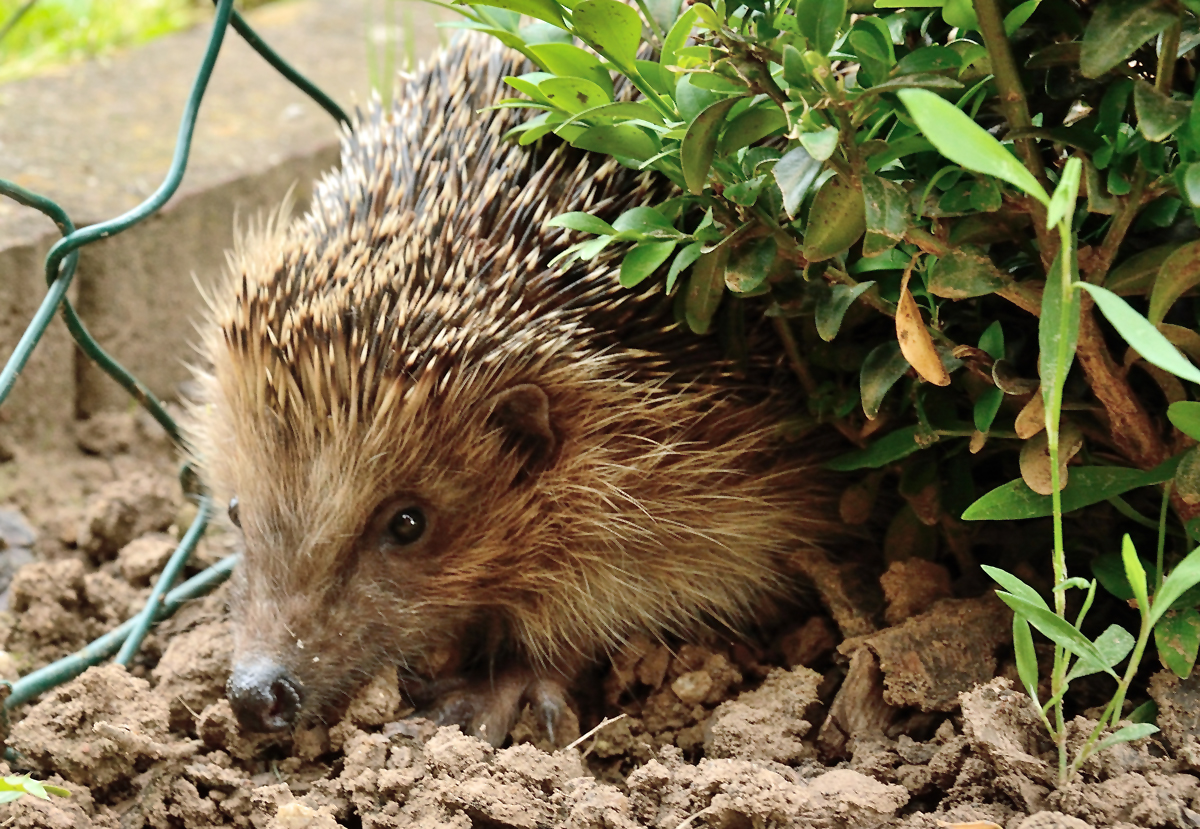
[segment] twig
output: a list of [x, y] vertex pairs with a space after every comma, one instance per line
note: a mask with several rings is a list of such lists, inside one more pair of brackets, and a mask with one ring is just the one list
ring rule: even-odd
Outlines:
[[615, 717], [610, 718], [606, 717], [596, 726], [572, 742], [562, 750], [566, 751], [577, 748], [583, 741], [596, 734], [601, 729], [626, 717], [626, 714], [622, 713]]

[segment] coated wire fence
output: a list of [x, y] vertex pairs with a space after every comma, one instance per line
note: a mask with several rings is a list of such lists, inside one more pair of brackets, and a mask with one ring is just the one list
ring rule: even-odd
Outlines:
[[[80, 348], [159, 422], [179, 448], [185, 448], [178, 426], [149, 388], [127, 371], [91, 337], [66, 295], [76, 271], [80, 248], [125, 231], [156, 213], [178, 189], [186, 168], [198, 112], [226, 33], [230, 26], [266, 61], [344, 126], [351, 122], [337, 104], [275, 53], [233, 8], [233, 0], [214, 0], [216, 8], [212, 31], [182, 115], [172, 161], [158, 190], [138, 206], [109, 220], [78, 230], [65, 210], [53, 201], [0, 177], [0, 194], [41, 212], [55, 223], [63, 235], [45, 256], [44, 266], [48, 291], [0, 374], [0, 406], [4, 403], [55, 314], [61, 311], [66, 327]], [[116, 653], [116, 662], [128, 667], [152, 625], [172, 613], [185, 602], [208, 592], [227, 578], [237, 563], [238, 555], [232, 555], [172, 589], [207, 525], [212, 509], [211, 497], [193, 470], [185, 465], [179, 476], [185, 495], [198, 504], [196, 517], [160, 574], [143, 609], [134, 617], [77, 652], [14, 681], [0, 683], [0, 696], [7, 692], [0, 718], [0, 741], [7, 735], [7, 711], [78, 675]]]

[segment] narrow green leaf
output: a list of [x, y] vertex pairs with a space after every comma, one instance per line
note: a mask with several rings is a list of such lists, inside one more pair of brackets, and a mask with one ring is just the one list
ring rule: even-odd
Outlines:
[[1146, 294], [1151, 291], [1165, 261], [1182, 246], [1177, 243], [1169, 243], [1151, 248], [1133, 255], [1111, 270], [1105, 280], [1104, 287], [1121, 296]]
[[548, 221], [547, 225], [551, 227], [559, 227], [599, 235], [615, 235], [617, 231], [610, 225], [599, 218], [583, 212], [570, 212], [556, 216]]
[[1004, 17], [1004, 25], [1006, 36], [1011, 37], [1029, 19], [1036, 10], [1042, 0], [1026, 0], [1014, 8]]
[[48, 784], [43, 784], [44, 790], [49, 794], [59, 797], [72, 797], [71, 792], [65, 788]]
[[[1068, 513], [1140, 487], [1160, 484], [1172, 478], [1179, 462], [1177, 456], [1148, 471], [1116, 467], [1072, 467], [1068, 485], [1061, 492], [1063, 513]], [[964, 511], [962, 520], [1011, 520], [1044, 517], [1052, 514], [1051, 497], [1035, 494], [1021, 478], [992, 490], [980, 498]]]
[[3, 804], [13, 802], [25, 796], [25, 792], [22, 790], [0, 790], [0, 804]]
[[1149, 624], [1154, 625], [1180, 596], [1195, 585], [1200, 584], [1200, 548], [1188, 554], [1172, 571], [1165, 580], [1160, 590], [1156, 592], [1149, 614]]
[[1174, 5], [1168, 0], [1104, 0], [1095, 9], [1085, 29], [1080, 52], [1080, 69], [1085, 77], [1096, 78], [1123, 62], [1140, 46], [1166, 29], [1177, 17]]
[[1149, 723], [1136, 723], [1121, 728], [1116, 732], [1098, 742], [1092, 750], [1092, 754], [1096, 754], [1111, 746], [1144, 738], [1156, 733], [1160, 730], [1157, 726]]
[[1015, 575], [996, 567], [981, 564], [981, 569], [1007, 592], [1041, 608], [1049, 610], [1049, 607], [1033, 587], [1027, 584]]
[[1155, 643], [1162, 664], [1182, 679], [1187, 679], [1194, 668], [1198, 653], [1200, 653], [1200, 612], [1193, 608], [1183, 608], [1167, 611], [1154, 628]]
[[988, 326], [980, 337], [978, 347], [985, 352], [995, 360], [1003, 360], [1006, 354], [1004, 334], [1002, 326], [999, 320], [995, 320]]
[[1039, 673], [1035, 648], [1029, 623], [1017, 613], [1013, 615], [1013, 638], [1015, 658], [1018, 675], [1029, 697], [1037, 703], [1038, 677]]
[[1047, 228], [1054, 228], [1059, 222], [1073, 214], [1078, 195], [1082, 168], [1082, 164], [1079, 158], [1073, 157], [1068, 160], [1058, 184], [1051, 198], [1047, 211]]
[[685, 299], [685, 320], [694, 334], [703, 334], [707, 333], [725, 291], [724, 276], [729, 255], [729, 245], [719, 245], [717, 248], [701, 256], [696, 263], [691, 274]]
[[897, 93], [922, 132], [945, 158], [971, 170], [994, 176], [1010, 183], [1045, 204], [1049, 203], [1049, 197], [1041, 185], [1025, 167], [993, 137], [957, 107], [930, 91], [919, 89], [905, 89]]
[[619, 283], [626, 288], [635, 287], [651, 275], [662, 265], [675, 249], [676, 241], [662, 241], [660, 242], [642, 242], [626, 253], [620, 269]]
[[738, 99], [730, 98], [711, 104], [697, 116], [688, 128], [680, 147], [680, 158], [685, 182], [690, 192], [696, 195], [703, 194], [716, 148], [719, 133], [725, 121], [725, 116]]
[[828, 292], [822, 296], [815, 309], [815, 321], [818, 334], [825, 341], [831, 341], [836, 337], [846, 312], [856, 299], [877, 283], [873, 281], [866, 281], [853, 286], [838, 284], [833, 285]]
[[633, 67], [641, 40], [642, 26], [641, 18], [633, 8], [615, 0], [584, 0], [574, 7], [572, 21], [574, 33], [595, 50], [615, 63], [619, 68], [628, 69]]
[[891, 432], [868, 447], [843, 454], [826, 463], [825, 468], [834, 471], [844, 472], [867, 468], [878, 468], [901, 459], [921, 449], [922, 445], [915, 440], [918, 426], [909, 426]]
[[1146, 573], [1138, 557], [1131, 538], [1127, 533], [1123, 538], [1121, 553], [1125, 576], [1132, 590], [1141, 612], [1144, 613], [1149, 609]]
[[1200, 371], [1181, 354], [1149, 321], [1134, 310], [1120, 297], [1105, 289], [1095, 285], [1080, 283], [1079, 287], [1089, 292], [1104, 315], [1125, 340], [1148, 362], [1177, 376], [1195, 383], [1200, 383]]
[[50, 798], [40, 782], [27, 776], [23, 783], [23, 787], [26, 792], [40, 799], [47, 800]]
[[1188, 401], [1177, 401], [1169, 406], [1167, 412], [1168, 418], [1173, 425], [1183, 433], [1196, 440], [1200, 440], [1200, 403]]
[[801, 146], [797, 146], [785, 154], [776, 164], [772, 171], [783, 197], [784, 207], [789, 217], [795, 219], [798, 213], [800, 205], [820, 173], [823, 163], [816, 160]]
[[[1102, 665], [1106, 660], [1095, 645], [1069, 623], [1046, 608], [1005, 592], [997, 592], [998, 597], [1015, 612], [1020, 614], [1028, 620], [1030, 624], [1054, 642], [1077, 656], [1087, 658], [1096, 664]], [[1110, 667], [1104, 672], [1115, 676]]]
[[[1039, 372], [1043, 397], [1049, 411], [1054, 404], [1053, 399], [1056, 394], [1060, 394], [1073, 361], [1077, 343], [1081, 312], [1080, 296], [1076, 290], [1068, 290], [1065, 305], [1062, 288], [1064, 276], [1062, 272], [1060, 251], [1052, 264], [1043, 293], [1041, 312], [1038, 325], [1039, 343]], [[1072, 256], [1070, 280], [1072, 285], [1078, 281], [1077, 261]], [[1066, 356], [1060, 364], [1060, 351]]]
[[918, 73], [916, 74], [902, 74], [874, 85], [867, 89], [864, 94], [877, 94], [885, 92], [892, 92], [904, 89], [960, 89], [964, 86], [954, 79], [941, 75]]
[[875, 419], [887, 392], [911, 367], [900, 351], [898, 341], [888, 340], [873, 349], [864, 360], [860, 373], [860, 391], [864, 413], [870, 419]]
[[1096, 650], [1103, 656], [1102, 663], [1097, 663], [1086, 657], [1080, 658], [1072, 667], [1067, 677], [1068, 683], [1080, 678], [1096, 674], [1113, 668], [1123, 660], [1132, 650], [1135, 644], [1135, 639], [1129, 632], [1114, 624], [1109, 626], [1095, 641]]
[[846, 13], [847, 0], [796, 0], [795, 13], [801, 32], [808, 40], [812, 48], [824, 55], [829, 56]]
[[1166, 314], [1180, 296], [1200, 284], [1200, 240], [1194, 240], [1178, 247], [1163, 261], [1157, 273], [1151, 293], [1148, 314], [1149, 321], [1156, 326], [1163, 321]]
[[681, 273], [699, 258], [704, 246], [702, 242], [697, 241], [689, 244], [679, 251], [668, 270], [666, 285], [666, 290], [669, 294], [673, 289], [676, 281]]

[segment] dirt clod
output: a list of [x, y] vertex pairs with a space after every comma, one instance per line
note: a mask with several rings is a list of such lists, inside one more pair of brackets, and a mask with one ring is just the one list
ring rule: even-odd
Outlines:
[[174, 522], [180, 497], [178, 484], [165, 476], [140, 473], [107, 484], [89, 501], [79, 528], [77, 542], [79, 547], [98, 561], [108, 560], [132, 540], [148, 533], [164, 531]]

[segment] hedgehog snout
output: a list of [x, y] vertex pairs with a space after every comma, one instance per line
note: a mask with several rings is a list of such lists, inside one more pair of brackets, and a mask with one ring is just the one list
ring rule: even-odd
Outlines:
[[266, 656], [255, 656], [235, 663], [226, 688], [228, 699], [241, 727], [252, 732], [266, 732], [283, 730], [294, 725], [303, 703], [303, 689], [299, 682], [281, 665]]

